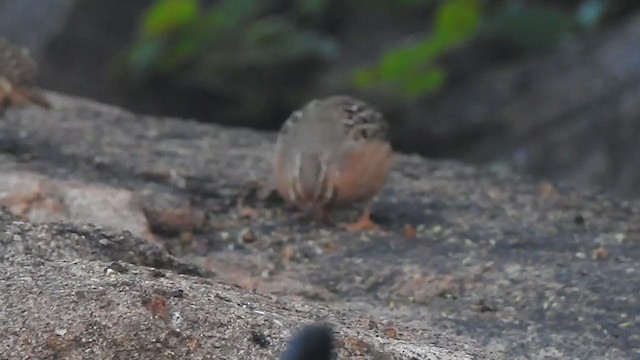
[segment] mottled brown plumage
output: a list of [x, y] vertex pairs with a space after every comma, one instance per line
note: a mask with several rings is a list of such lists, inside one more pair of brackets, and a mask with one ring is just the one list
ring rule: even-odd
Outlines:
[[302, 209], [315, 209], [318, 220], [328, 221], [328, 213], [331, 208], [344, 206], [355, 203], [364, 203], [364, 211], [358, 222], [346, 226], [348, 230], [356, 231], [375, 227], [370, 218], [369, 213], [371, 201], [384, 185], [392, 156], [392, 150], [387, 138], [387, 124], [381, 113], [364, 102], [349, 96], [340, 95], [312, 101], [301, 109], [294, 112], [284, 123], [279, 133], [274, 157], [274, 175], [277, 190], [284, 199]]
[[40, 95], [35, 91], [35, 86], [38, 75], [38, 67], [36, 63], [29, 55], [28, 50], [24, 49], [12, 44], [6, 39], [0, 38], [0, 112], [9, 106], [15, 105], [19, 106], [30, 105], [37, 105], [45, 108], [49, 108], [49, 103]]

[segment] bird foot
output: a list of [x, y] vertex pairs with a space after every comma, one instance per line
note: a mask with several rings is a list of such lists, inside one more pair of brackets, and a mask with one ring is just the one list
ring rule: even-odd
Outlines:
[[368, 214], [364, 214], [366, 215], [361, 216], [356, 222], [350, 223], [344, 225], [344, 229], [348, 232], [353, 233], [365, 231], [368, 231], [376, 233], [383, 233], [383, 231], [378, 225], [373, 222]]

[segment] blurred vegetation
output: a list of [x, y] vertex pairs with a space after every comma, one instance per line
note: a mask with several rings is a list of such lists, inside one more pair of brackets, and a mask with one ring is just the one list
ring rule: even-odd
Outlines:
[[277, 1], [261, 0], [238, 0], [220, 1], [212, 6], [205, 7], [197, 0], [158, 0], [146, 13], [143, 17], [139, 35], [130, 55], [129, 64], [135, 75], [142, 76], [164, 74], [175, 71], [186, 64], [198, 64], [211, 68], [202, 70], [219, 70], [229, 67], [244, 67], [248, 68], [270, 66], [306, 57], [332, 60], [337, 54], [336, 42], [327, 34], [316, 30], [311, 26], [301, 26], [307, 18], [312, 19], [322, 15], [326, 8], [327, 0], [294, 0], [291, 7], [279, 13], [265, 14], [278, 8]]
[[433, 21], [433, 28], [429, 35], [404, 48], [390, 50], [383, 55], [381, 60], [373, 66], [357, 70], [353, 78], [354, 84], [359, 87], [364, 88], [381, 83], [390, 83], [396, 85], [396, 90], [406, 95], [419, 95], [438, 88], [443, 84], [445, 77], [445, 71], [443, 67], [436, 64], [439, 57], [468, 39], [475, 34], [480, 24], [482, 15], [479, 0], [448, 0], [443, 2], [436, 8]]
[[413, 97], [428, 94], [441, 88], [445, 82], [447, 73], [446, 67], [440, 63], [443, 56], [463, 46], [470, 40], [479, 39], [502, 46], [518, 55], [524, 55], [550, 48], [557, 45], [572, 35], [584, 30], [592, 30], [598, 28], [607, 17], [615, 15], [623, 5], [624, 1], [586, 0], [582, 2], [506, 0], [497, 1], [467, 0], [444, 0], [439, 2], [433, 13], [432, 27], [429, 33], [404, 47], [389, 49], [376, 64], [355, 71], [352, 82], [359, 88], [368, 88], [378, 86], [389, 87], [392, 93]]
[[[204, 1], [192, 0], [156, 0], [141, 19], [139, 34], [127, 58], [127, 67], [134, 78], [140, 81], [159, 76], [185, 77], [209, 89], [240, 94], [264, 94], [273, 84], [287, 77], [304, 77], [305, 72], [337, 60], [340, 54], [339, 27], [334, 25], [361, 11], [375, 11], [388, 17], [424, 19], [424, 33], [401, 45], [390, 46], [372, 63], [359, 65], [345, 84], [363, 90], [382, 89], [390, 94], [410, 97], [423, 96], [439, 89], [446, 83], [448, 70], [443, 58], [477, 39], [509, 49], [511, 54], [521, 56], [548, 49], [577, 34], [596, 30], [609, 19], [623, 15], [635, 2], [616, 0], [439, 0], [360, 1], [350, 0], [234, 0]], [[257, 81], [266, 81], [268, 86], [254, 89]]]

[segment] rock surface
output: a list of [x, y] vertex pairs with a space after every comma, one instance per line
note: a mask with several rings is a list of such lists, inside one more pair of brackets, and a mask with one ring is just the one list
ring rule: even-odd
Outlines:
[[[275, 135], [179, 120], [140, 116], [109, 106], [49, 93], [54, 110], [10, 109], [0, 121], [0, 204], [5, 206], [0, 215], [1, 318], [0, 358], [193, 358], [276, 359], [294, 329], [306, 322], [322, 321], [334, 324], [341, 358], [394, 359], [498, 359], [527, 358], [632, 359], [640, 357], [640, 264], [640, 206], [634, 202], [494, 173], [452, 162], [433, 162], [414, 156], [398, 155], [387, 185], [374, 206], [373, 216], [387, 232], [380, 235], [349, 235], [333, 227], [320, 227], [301, 218], [268, 191], [269, 157]], [[338, 223], [358, 214], [356, 209], [335, 214]]]

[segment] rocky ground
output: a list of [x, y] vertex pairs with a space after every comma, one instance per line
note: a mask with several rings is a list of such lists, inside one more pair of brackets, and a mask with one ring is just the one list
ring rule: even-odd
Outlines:
[[[275, 359], [296, 327], [308, 322], [328, 322], [334, 324], [341, 358], [386, 359], [632, 359], [640, 357], [640, 231], [640, 207], [636, 202], [492, 172], [452, 162], [433, 162], [416, 156], [398, 155], [387, 186], [375, 204], [373, 215], [386, 233], [350, 235], [334, 227], [321, 227], [300, 218], [268, 190], [269, 158], [275, 135], [174, 119], [153, 118], [79, 99], [48, 93], [55, 109], [10, 109], [0, 120], [0, 246], [1, 271], [0, 314], [0, 358], [192, 358]], [[338, 222], [357, 215], [357, 208], [336, 215]]]

